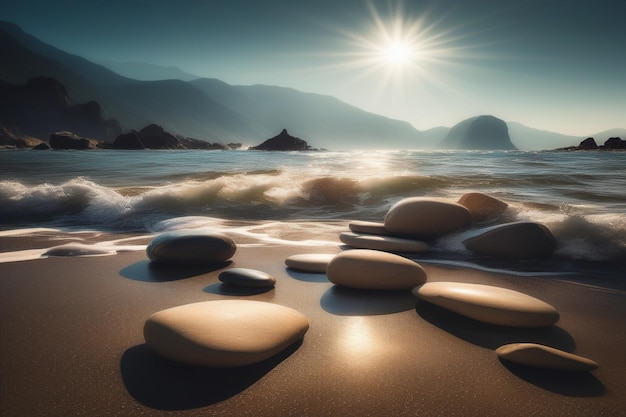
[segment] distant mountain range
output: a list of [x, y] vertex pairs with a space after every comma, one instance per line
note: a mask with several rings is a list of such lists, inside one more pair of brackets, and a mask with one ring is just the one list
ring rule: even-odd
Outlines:
[[[0, 81], [9, 84], [24, 85], [31, 78], [41, 76], [54, 78], [64, 85], [73, 104], [97, 101], [107, 119], [116, 119], [123, 130], [140, 129], [152, 123], [156, 123], [172, 133], [211, 142], [257, 144], [285, 128], [314, 147], [333, 149], [402, 148], [411, 149], [443, 147], [445, 139], [453, 128], [441, 127], [420, 131], [407, 122], [388, 118], [359, 109], [330, 96], [302, 92], [293, 89], [266, 85], [233, 86], [216, 79], [199, 78], [174, 67], [163, 67], [140, 63], [124, 64], [105, 62], [100, 65], [83, 58], [55, 48], [24, 32], [16, 25], [0, 21]], [[529, 128], [518, 123], [507, 122], [511, 144], [520, 149], [551, 149], [577, 144], [582, 138]], [[626, 136], [626, 129], [611, 131], [610, 136]], [[596, 134], [599, 141], [605, 140], [606, 131]]]

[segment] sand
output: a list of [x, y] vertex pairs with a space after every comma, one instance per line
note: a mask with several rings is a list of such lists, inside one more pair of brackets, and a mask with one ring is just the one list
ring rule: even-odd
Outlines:
[[[424, 264], [431, 282], [449, 280], [502, 286], [537, 297], [555, 306], [562, 315], [556, 326], [546, 329], [509, 329], [478, 323], [422, 302], [408, 292], [374, 292], [335, 288], [323, 275], [291, 271], [284, 266], [285, 257], [299, 253], [334, 253], [342, 250], [338, 247], [278, 245], [240, 247], [228, 266], [265, 270], [277, 279], [276, 288], [265, 292], [238, 290], [224, 286], [217, 278], [223, 268], [154, 266], [141, 250], [100, 257], [62, 257], [0, 264], [0, 415], [5, 416], [236, 416], [453, 416], [617, 416], [626, 410], [626, 292], [601, 277], [522, 277]], [[245, 299], [267, 301], [291, 307], [305, 314], [312, 325], [301, 343], [260, 364], [234, 369], [214, 369], [180, 365], [155, 356], [144, 343], [142, 332], [144, 320], [156, 311], [182, 304], [219, 299]], [[594, 359], [601, 367], [592, 373], [572, 374], [536, 370], [501, 362], [493, 351], [502, 344], [534, 341]], [[0, 247], [4, 251], [40, 247], [29, 239], [1, 237]], [[590, 278], [593, 286], [577, 282]]]

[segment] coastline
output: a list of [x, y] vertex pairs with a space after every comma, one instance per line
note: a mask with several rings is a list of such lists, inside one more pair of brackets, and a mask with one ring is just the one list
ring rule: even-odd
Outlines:
[[[388, 293], [348, 290], [331, 285], [323, 274], [302, 273], [286, 269], [283, 259], [296, 253], [336, 253], [341, 250], [339, 240], [335, 246], [312, 240], [305, 245], [287, 244], [278, 240], [261, 243], [239, 235], [237, 252], [228, 267], [256, 268], [276, 277], [276, 288], [259, 294], [232, 292], [216, 279], [221, 269], [200, 267], [170, 268], [151, 265], [143, 250], [123, 251], [113, 256], [63, 257], [0, 263], [0, 373], [2, 377], [0, 408], [1, 416], [119, 415], [296, 415], [455, 415], [510, 416], [536, 415], [557, 416], [618, 415], [626, 404], [623, 319], [626, 315], [626, 292], [601, 277], [566, 277], [520, 276], [424, 263], [430, 281], [453, 281], [489, 284], [517, 290], [549, 302], [561, 312], [561, 319], [554, 327], [536, 330], [510, 329], [477, 323], [421, 302], [409, 293]], [[312, 325], [301, 343], [258, 365], [237, 369], [223, 370], [186, 367], [159, 358], [144, 345], [142, 323], [150, 314], [168, 307], [216, 299], [245, 299], [266, 301], [291, 307], [306, 315]], [[543, 343], [593, 359], [601, 365], [597, 371], [580, 375], [566, 375], [503, 364], [493, 351], [502, 344], [524, 341]], [[41, 247], [43, 243], [34, 237], [0, 237], [1, 252]], [[306, 236], [302, 229], [282, 230], [283, 236]], [[129, 238], [133, 235], [104, 235], [94, 239]], [[330, 232], [321, 227], [312, 238], [327, 237]], [[143, 236], [132, 244], [147, 243]], [[581, 285], [588, 278], [595, 284]]]

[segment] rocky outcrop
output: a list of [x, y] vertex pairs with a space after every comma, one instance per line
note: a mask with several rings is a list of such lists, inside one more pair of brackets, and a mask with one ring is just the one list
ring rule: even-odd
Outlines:
[[165, 149], [171, 150], [184, 149], [202, 149], [206, 150], [225, 149], [230, 149], [226, 145], [219, 143], [212, 143], [196, 139], [172, 135], [160, 126], [155, 124], [152, 124], [145, 127], [138, 132], [133, 130], [117, 137], [113, 143], [103, 147], [112, 149], [129, 150], [154, 149], [164, 150]]
[[0, 126], [0, 148], [32, 148], [39, 145], [43, 143], [41, 140], [32, 137], [20, 135], [13, 132], [4, 126]]
[[20, 131], [24, 136], [29, 136], [43, 140], [47, 139], [51, 132], [64, 131], [74, 132], [78, 135], [106, 140], [116, 136], [122, 131], [116, 120], [104, 120], [100, 105], [94, 101], [75, 105], [71, 103], [68, 92], [62, 84], [54, 79], [46, 77], [31, 78], [25, 85], [16, 85], [0, 83], [0, 125], [14, 132]]
[[268, 139], [259, 145], [248, 148], [255, 150], [278, 151], [301, 151], [310, 150], [311, 148], [305, 140], [289, 135], [286, 129], [283, 129], [280, 134], [272, 138]]
[[50, 134], [49, 145], [52, 149], [69, 150], [69, 149], [76, 150], [83, 150], [96, 148], [98, 140], [81, 137], [72, 132], [66, 131], [61, 131]]
[[578, 151], [601, 150], [607, 151], [619, 150], [621, 151], [626, 150], [626, 140], [624, 140], [619, 137], [611, 137], [606, 140], [603, 145], [598, 146], [594, 138], [590, 137], [580, 142], [579, 146], [573, 146], [562, 148], [554, 149], [557, 151]]
[[493, 116], [484, 115], [465, 120], [454, 126], [449, 132], [440, 145], [441, 148], [452, 149], [481, 150], [513, 150], [517, 149], [511, 141], [506, 122]]

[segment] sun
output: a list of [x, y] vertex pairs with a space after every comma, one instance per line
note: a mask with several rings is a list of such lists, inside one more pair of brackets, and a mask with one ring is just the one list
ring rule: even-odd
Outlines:
[[417, 48], [405, 41], [391, 41], [382, 46], [381, 57], [380, 55], [381, 60], [391, 65], [398, 66], [410, 65], [417, 57]]

